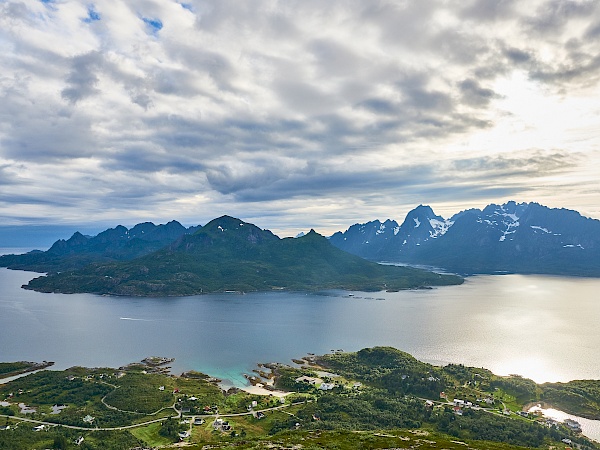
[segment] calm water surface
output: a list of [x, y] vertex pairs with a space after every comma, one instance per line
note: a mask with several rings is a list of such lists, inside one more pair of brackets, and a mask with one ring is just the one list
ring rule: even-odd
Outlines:
[[325, 295], [298, 293], [269, 293], [209, 295], [175, 298], [108, 297], [85, 294], [66, 295], [36, 293], [19, 288], [37, 274], [0, 268], [0, 361], [31, 360], [53, 360], [58, 370], [75, 365], [116, 367], [152, 355], [175, 357], [174, 372], [195, 369], [226, 379], [239, 386], [246, 383], [241, 373], [251, 371], [257, 362], [277, 361], [284, 362], [307, 353], [326, 353], [333, 349], [352, 351], [375, 345], [390, 345], [408, 352], [422, 360], [435, 363], [453, 362], [488, 368], [499, 374], [517, 373], [540, 382], [579, 379], [600, 379], [600, 326], [600, 279], [512, 275], [471, 277], [463, 285], [430, 290], [371, 294], [356, 292], [350, 298], [347, 292], [330, 292]]

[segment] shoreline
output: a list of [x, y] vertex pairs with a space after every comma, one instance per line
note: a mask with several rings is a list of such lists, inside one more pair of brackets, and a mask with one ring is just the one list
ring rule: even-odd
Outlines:
[[52, 361], [43, 361], [40, 363], [33, 363], [33, 365], [27, 368], [22, 369], [9, 372], [0, 375], [0, 384], [4, 384], [13, 380], [23, 375], [38, 371], [43, 370], [54, 365], [56, 363]]
[[594, 416], [576, 412], [569, 411], [563, 407], [554, 405], [550, 403], [539, 400], [541, 401], [531, 402], [523, 406], [522, 411], [526, 412], [533, 408], [538, 407], [541, 409], [547, 410], [550, 409], [562, 412], [562, 413], [581, 418], [588, 420], [600, 422], [600, 416]]

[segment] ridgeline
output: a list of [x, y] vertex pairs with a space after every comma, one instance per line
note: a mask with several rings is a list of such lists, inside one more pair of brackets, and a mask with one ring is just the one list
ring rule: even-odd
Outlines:
[[313, 231], [302, 237], [281, 239], [268, 231], [227, 215], [210, 222], [192, 235], [185, 234], [163, 249], [129, 261], [91, 264], [79, 270], [57, 273], [31, 280], [25, 288], [42, 292], [85, 293], [137, 296], [181, 296], [220, 292], [241, 292], [283, 290], [311, 291], [333, 289], [372, 291], [409, 289], [431, 286], [462, 284], [463, 279], [453, 275], [444, 275], [413, 268], [380, 265], [349, 254], [332, 246], [326, 238]]

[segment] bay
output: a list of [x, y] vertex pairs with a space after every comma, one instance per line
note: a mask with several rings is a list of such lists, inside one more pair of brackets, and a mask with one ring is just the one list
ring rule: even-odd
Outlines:
[[19, 287], [38, 274], [0, 269], [0, 361], [51, 360], [57, 369], [78, 365], [91, 366], [119, 366], [153, 355], [174, 357], [173, 372], [195, 369], [222, 378], [232, 385], [246, 385], [242, 374], [251, 372], [257, 362], [286, 362], [310, 352], [319, 354], [339, 349], [350, 351], [377, 345], [390, 345], [410, 353], [422, 360], [439, 364], [452, 362], [487, 368], [498, 374], [516, 373], [540, 382], [579, 379], [600, 379], [599, 353], [600, 333], [596, 320], [600, 315], [600, 279], [523, 275], [477, 276], [468, 278], [464, 285], [425, 290], [390, 293], [332, 292], [317, 294], [279, 292], [267, 293], [209, 295], [188, 297], [161, 298], [113, 297], [85, 294], [46, 294], [23, 290]]

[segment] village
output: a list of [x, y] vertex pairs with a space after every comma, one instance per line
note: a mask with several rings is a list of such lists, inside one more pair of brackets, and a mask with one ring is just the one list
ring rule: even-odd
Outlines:
[[[448, 412], [458, 419], [463, 417], [485, 422], [485, 415], [516, 424], [521, 421], [551, 432], [565, 448], [585, 448], [585, 440], [581, 439], [581, 425], [572, 418], [561, 422], [548, 418], [521, 403], [507, 389], [490, 388], [485, 373], [465, 382], [456, 382], [434, 396], [411, 395], [391, 396], [373, 386], [373, 380], [368, 382], [350, 366], [338, 366], [339, 370], [332, 370], [316, 357], [310, 355], [300, 360], [294, 360], [294, 366], [279, 363], [262, 365], [247, 392], [238, 388], [221, 390], [218, 379], [196, 372], [174, 376], [155, 369], [173, 360], [155, 357], [117, 369], [96, 369], [72, 368], [65, 371], [49, 371], [36, 373], [0, 386], [0, 416], [6, 419], [0, 430], [4, 434], [29, 425], [30, 432], [42, 435], [55, 433], [58, 426], [73, 433], [70, 443], [78, 446], [94, 441], [96, 432], [128, 432], [136, 438], [155, 446], [178, 442], [190, 444], [197, 442], [258, 437], [279, 430], [299, 431], [318, 428], [332, 415], [318, 405], [335, 404], [344, 409], [346, 402], [364, 401], [374, 397], [407, 405], [412, 414], [423, 414], [431, 421], [447, 420]], [[413, 370], [397, 374], [395, 381], [400, 386], [420, 385], [432, 387], [442, 385], [441, 373], [427, 371], [420, 374]], [[257, 388], [269, 387], [259, 394], [251, 392]], [[335, 351], [334, 356], [343, 359], [345, 355]], [[400, 425], [404, 420], [400, 414], [397, 418]]]

